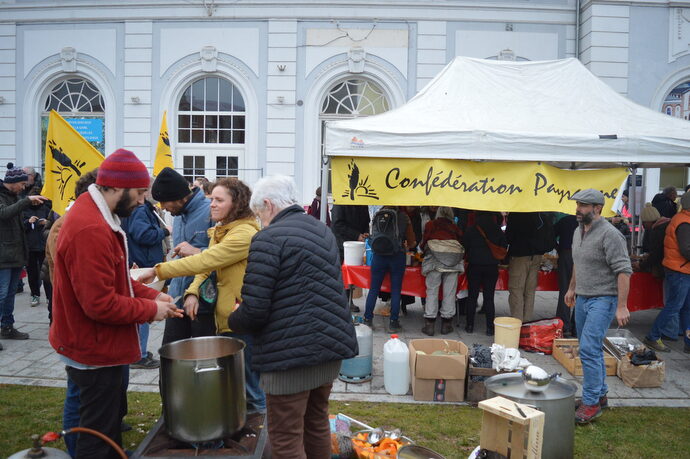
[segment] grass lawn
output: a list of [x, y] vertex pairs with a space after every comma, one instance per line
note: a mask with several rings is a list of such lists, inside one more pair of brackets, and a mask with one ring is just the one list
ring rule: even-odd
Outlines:
[[[687, 444], [690, 430], [690, 408], [611, 408], [594, 424], [576, 428], [575, 456], [579, 458], [688, 458], [690, 454]], [[464, 406], [352, 402], [334, 402], [330, 404], [331, 414], [341, 412], [372, 426], [398, 427], [417, 443], [442, 453], [448, 458], [465, 458], [478, 443], [481, 424], [481, 410]], [[16, 452], [30, 447], [29, 435], [60, 430], [65, 389], [7, 385], [0, 385], [0, 457], [6, 457]], [[126, 419], [135, 429], [124, 434], [123, 442], [126, 448], [135, 449], [158, 418], [161, 410], [159, 394], [129, 392], [129, 413]], [[64, 442], [60, 441], [49, 446], [64, 449]]]

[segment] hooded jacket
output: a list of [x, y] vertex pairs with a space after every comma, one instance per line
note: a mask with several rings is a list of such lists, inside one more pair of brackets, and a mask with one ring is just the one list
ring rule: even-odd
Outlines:
[[300, 206], [294, 205], [279, 212], [268, 226], [258, 233], [252, 241], [242, 295], [243, 303], [229, 318], [229, 327], [240, 333], [249, 332], [255, 336], [252, 353], [252, 368], [261, 372], [279, 371], [322, 364], [354, 357], [357, 352], [357, 341], [344, 290], [335, 237], [326, 225], [306, 214]]
[[130, 364], [141, 359], [137, 324], [152, 321], [157, 311], [155, 300], [159, 292], [131, 279], [129, 272], [128, 254], [125, 234], [119, 226], [119, 219], [112, 214], [97, 186], [93, 184], [77, 200], [65, 216], [58, 237], [54, 263], [53, 310], [53, 321], [49, 333], [49, 341], [57, 352], [81, 364], [93, 366], [109, 366]]
[[22, 211], [31, 205], [29, 198], [20, 198], [4, 186], [4, 182], [0, 179], [0, 269], [11, 268], [20, 268], [26, 265], [28, 259], [26, 237], [22, 221]]

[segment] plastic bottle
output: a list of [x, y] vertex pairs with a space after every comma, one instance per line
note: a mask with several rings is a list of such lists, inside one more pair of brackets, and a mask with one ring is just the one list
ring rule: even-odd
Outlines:
[[405, 395], [408, 393], [410, 381], [409, 358], [409, 350], [406, 344], [399, 339], [397, 334], [393, 334], [390, 339], [384, 345], [384, 386], [387, 392], [393, 395]]

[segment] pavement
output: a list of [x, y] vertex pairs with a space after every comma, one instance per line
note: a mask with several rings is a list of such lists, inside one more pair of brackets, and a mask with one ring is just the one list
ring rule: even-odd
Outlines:
[[[1, 340], [4, 350], [0, 351], [0, 384], [15, 384], [66, 388], [66, 375], [64, 366], [48, 342], [48, 319], [45, 297], [37, 307], [30, 307], [30, 294], [25, 292], [17, 295], [15, 309], [15, 327], [21, 331], [29, 333], [31, 339], [24, 341]], [[665, 382], [661, 388], [635, 389], [629, 388], [616, 376], [607, 377], [610, 406], [641, 406], [690, 407], [690, 354], [683, 353], [683, 341], [669, 342], [672, 352], [660, 354], [666, 363]], [[410, 392], [403, 396], [388, 395], [384, 389], [383, 366], [383, 345], [389, 338], [384, 326], [389, 318], [375, 315], [374, 327], [373, 377], [371, 381], [356, 384], [335, 380], [331, 398], [335, 400], [410, 403], [434, 403], [414, 401]], [[421, 301], [408, 306], [408, 314], [400, 319], [404, 330], [398, 334], [403, 341], [428, 337], [420, 332], [424, 321]], [[457, 339], [469, 346], [474, 343], [490, 346], [494, 339], [484, 334], [484, 315], [477, 315], [475, 319], [475, 333], [468, 334], [458, 327], [449, 335], [439, 335], [440, 321], [437, 321], [437, 338]], [[131, 369], [129, 391], [158, 392], [158, 370]], [[564, 377], [576, 384], [580, 395], [582, 378], [573, 376], [550, 355], [522, 352], [522, 356], [551, 373], [560, 371]], [[628, 328], [640, 341], [649, 329], [659, 310], [632, 312]], [[536, 292], [535, 319], [554, 317], [557, 300], [557, 292]], [[157, 359], [164, 328], [163, 323], [154, 323], [150, 328], [149, 349]], [[508, 292], [496, 292], [495, 302], [497, 315], [508, 315]], [[363, 309], [364, 297], [353, 301]]]

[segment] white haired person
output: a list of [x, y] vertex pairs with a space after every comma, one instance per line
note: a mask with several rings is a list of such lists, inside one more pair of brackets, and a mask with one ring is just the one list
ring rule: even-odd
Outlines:
[[261, 221], [263, 228], [252, 240], [242, 291], [242, 304], [228, 319], [228, 326], [236, 332], [254, 334], [252, 367], [261, 373], [261, 387], [266, 392], [269, 440], [274, 459], [326, 458], [331, 455], [328, 403], [333, 381], [338, 375], [342, 360], [357, 355], [357, 343], [341, 276], [338, 247], [334, 235], [324, 223], [308, 215], [297, 203], [294, 180], [285, 176], [268, 176], [256, 182], [249, 206]]

